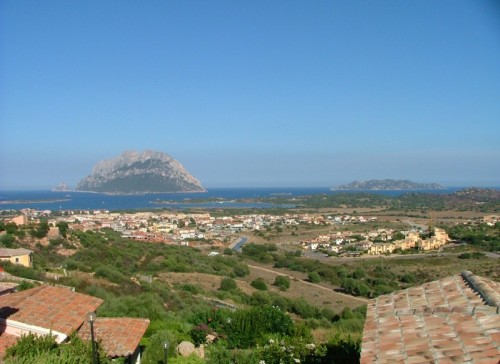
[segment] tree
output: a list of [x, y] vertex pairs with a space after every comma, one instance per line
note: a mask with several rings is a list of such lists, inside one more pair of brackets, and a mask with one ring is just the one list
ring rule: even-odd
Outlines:
[[62, 237], [66, 238], [67, 234], [67, 231], [69, 227], [68, 223], [64, 221], [60, 221], [55, 225], [59, 228], [59, 232]]
[[16, 239], [15, 238], [13, 235], [6, 233], [8, 234], [2, 234], [4, 235], [0, 236], [0, 244], [4, 247], [9, 248], [13, 248]]
[[274, 285], [277, 286], [281, 291], [285, 291], [289, 289], [290, 287], [290, 278], [286, 276], [278, 276], [275, 278]]
[[50, 229], [50, 228], [47, 221], [45, 220], [43, 220], [39, 223], [38, 227], [30, 232], [32, 235], [33, 236], [40, 239], [46, 237]]
[[392, 240], [395, 241], [399, 240], [403, 240], [405, 239], [405, 235], [404, 234], [400, 232], [396, 232], [392, 237]]

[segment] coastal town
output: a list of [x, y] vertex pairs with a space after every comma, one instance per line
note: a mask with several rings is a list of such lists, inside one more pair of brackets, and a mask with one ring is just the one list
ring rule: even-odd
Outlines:
[[[241, 237], [248, 236], [270, 240], [269, 233], [286, 235], [286, 245], [305, 251], [319, 251], [331, 256], [385, 255], [411, 250], [420, 251], [437, 250], [451, 241], [444, 229], [433, 227], [432, 232], [417, 228], [406, 230], [376, 227], [377, 216], [331, 215], [300, 213], [287, 213], [280, 215], [261, 213], [222, 216], [208, 212], [194, 213], [167, 211], [136, 212], [130, 213], [95, 210], [64, 211], [54, 214], [49, 210], [22, 209], [18, 215], [8, 220], [20, 226], [43, 220], [47, 221], [50, 229], [46, 241], [60, 237], [60, 228], [61, 224], [72, 230], [87, 231], [91, 230], [110, 229], [121, 234], [122, 237], [148, 243], [156, 243], [212, 249], [226, 248]], [[76, 250], [68, 249], [61, 249], [61, 254], [70, 255]], [[306, 237], [298, 233], [305, 230], [309, 232]]]

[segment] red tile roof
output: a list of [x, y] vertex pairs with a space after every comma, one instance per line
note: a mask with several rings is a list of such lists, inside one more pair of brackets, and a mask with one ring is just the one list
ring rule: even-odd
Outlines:
[[67, 288], [44, 285], [31, 289], [7, 295], [0, 296], [0, 318], [17, 321], [26, 324], [40, 327], [60, 332], [64, 334], [69, 335], [80, 327], [85, 319], [87, 313], [95, 311], [103, 302], [102, 299], [74, 292]]
[[361, 358], [361, 364], [374, 363], [434, 363], [438, 364], [451, 363], [489, 363], [496, 364], [500, 358], [500, 318], [498, 305], [492, 305], [500, 296], [500, 284], [483, 277], [478, 277], [469, 272], [464, 272], [460, 275], [449, 277], [405, 290], [381, 296], [369, 302], [363, 335]]
[[[145, 332], [149, 325], [149, 319], [131, 318], [97, 318], [94, 324], [94, 331], [96, 338], [102, 345], [109, 357], [126, 357], [134, 353], [140, 342]], [[81, 328], [77, 334], [84, 340], [90, 340], [90, 325], [86, 323]]]
[[7, 348], [14, 345], [17, 341], [19, 338], [13, 335], [8, 334], [4, 332], [0, 332], [0, 361], [1, 363], [4, 356]]

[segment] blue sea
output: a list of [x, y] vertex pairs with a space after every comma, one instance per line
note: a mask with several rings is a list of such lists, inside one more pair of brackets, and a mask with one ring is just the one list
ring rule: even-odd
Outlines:
[[[281, 188], [212, 188], [202, 193], [169, 193], [134, 195], [113, 195], [96, 193], [74, 192], [59, 192], [43, 190], [39, 191], [0, 191], [0, 210], [32, 208], [38, 210], [90, 210], [103, 209], [112, 211], [117, 210], [162, 209], [195, 208], [269, 208], [278, 207], [271, 203], [261, 203], [251, 200], [260, 197], [272, 197], [281, 196], [288, 197], [319, 194], [327, 194], [344, 193], [350, 191], [331, 191], [329, 187], [305, 187], [295, 188], [291, 187]], [[462, 188], [460, 187], [437, 190], [413, 191], [364, 191], [368, 192], [395, 196], [410, 192], [443, 193], [452, 193]], [[217, 199], [217, 201], [209, 202], [197, 202], [192, 200]], [[168, 204], [158, 203], [162, 201], [169, 201]], [[243, 199], [247, 201], [234, 201]]]

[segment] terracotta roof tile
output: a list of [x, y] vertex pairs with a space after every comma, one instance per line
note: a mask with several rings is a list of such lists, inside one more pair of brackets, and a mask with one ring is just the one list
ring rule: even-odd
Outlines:
[[500, 284], [482, 277], [478, 277], [469, 272], [465, 272], [460, 276], [453, 276], [387, 295], [381, 296], [369, 302], [363, 337], [361, 356], [361, 364], [374, 363], [378, 364], [395, 362], [404, 363], [435, 363], [439, 364], [450, 363], [479, 363], [486, 362], [496, 364], [500, 358], [500, 317], [497, 306], [490, 304], [500, 302]]
[[17, 342], [18, 339], [19, 338], [13, 335], [10, 335], [4, 332], [0, 333], [0, 363], [5, 354], [7, 348], [13, 345]]
[[[149, 319], [133, 318], [97, 318], [94, 325], [96, 340], [100, 341], [104, 349], [107, 353], [109, 357], [126, 357], [134, 353], [140, 342], [145, 332], [149, 325]], [[85, 340], [90, 340], [90, 325], [86, 323], [79, 330], [78, 335]]]
[[95, 311], [104, 301], [98, 298], [74, 292], [67, 288], [52, 286], [40, 286], [35, 288], [3, 296], [0, 296], [0, 317], [60, 332], [68, 335], [80, 327], [84, 320], [87, 312]]

